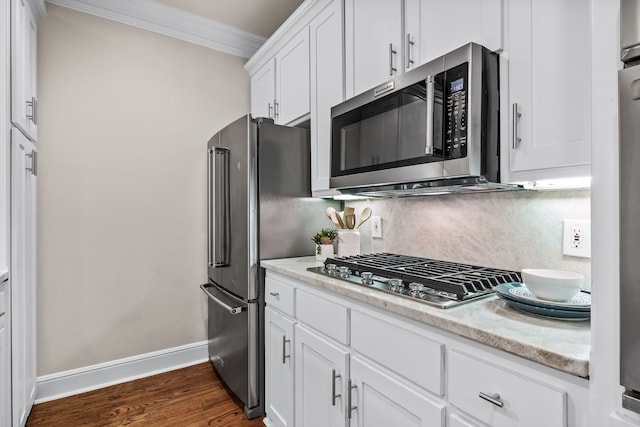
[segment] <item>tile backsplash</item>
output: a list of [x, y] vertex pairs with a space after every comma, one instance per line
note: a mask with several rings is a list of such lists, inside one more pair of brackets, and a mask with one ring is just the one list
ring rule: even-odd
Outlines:
[[519, 271], [524, 268], [551, 268], [578, 272], [586, 275], [585, 288], [590, 289], [590, 259], [562, 255], [563, 225], [564, 219], [590, 220], [590, 190], [574, 190], [569, 191], [529, 191], [439, 196], [347, 202], [346, 206], [355, 206], [357, 214], [366, 206], [372, 207], [373, 215], [382, 217], [383, 239], [371, 239], [371, 220], [361, 227], [361, 253], [391, 252]]

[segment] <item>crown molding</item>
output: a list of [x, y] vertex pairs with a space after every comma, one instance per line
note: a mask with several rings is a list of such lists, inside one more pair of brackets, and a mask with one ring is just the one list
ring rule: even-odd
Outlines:
[[245, 64], [245, 69], [252, 75], [263, 66], [265, 62], [272, 58], [275, 53], [281, 48], [283, 44], [300, 31], [309, 25], [310, 21], [326, 7], [331, 3], [331, 0], [305, 0], [285, 21]]
[[157, 33], [209, 48], [245, 58], [249, 58], [265, 43], [265, 38], [240, 30], [235, 27], [212, 20], [151, 0], [45, 0], [50, 3]]
[[40, 19], [46, 15], [46, 11], [45, 0], [30, 0], [30, 5], [33, 13], [36, 18], [36, 19]]

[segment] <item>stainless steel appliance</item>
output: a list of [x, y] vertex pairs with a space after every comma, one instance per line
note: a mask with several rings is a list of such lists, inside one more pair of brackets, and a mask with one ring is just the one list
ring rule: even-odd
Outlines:
[[208, 344], [210, 361], [229, 388], [244, 402], [246, 417], [254, 418], [264, 413], [264, 335], [263, 331], [264, 305], [264, 272], [259, 266], [260, 259], [313, 255], [314, 246], [310, 239], [316, 231], [329, 225], [323, 211], [330, 205], [337, 208], [336, 202], [310, 198], [310, 149], [307, 130], [275, 125], [269, 119], [253, 119], [248, 115], [240, 118], [213, 136], [208, 143], [208, 271], [209, 283], [200, 286], [208, 296]]
[[637, 255], [640, 238], [640, 143], [640, 74], [640, 0], [620, 0], [621, 60], [625, 62], [624, 69], [619, 71], [619, 125], [620, 145], [619, 149], [620, 161], [620, 280], [620, 383], [625, 389], [622, 398], [623, 407], [640, 413], [640, 337], [637, 326], [640, 322], [640, 268]]
[[499, 101], [498, 56], [480, 45], [470, 43], [443, 56], [416, 68], [332, 108], [331, 165], [330, 186], [348, 194], [357, 194], [372, 197], [402, 197], [428, 193], [488, 191], [519, 188], [515, 186], [500, 184]]
[[380, 253], [348, 257], [328, 258], [322, 267], [312, 267], [307, 270], [317, 273], [355, 283], [385, 292], [391, 293], [442, 308], [450, 308], [471, 301], [494, 294], [494, 287], [502, 283], [521, 282], [521, 277], [518, 272], [410, 256], [386, 253]]

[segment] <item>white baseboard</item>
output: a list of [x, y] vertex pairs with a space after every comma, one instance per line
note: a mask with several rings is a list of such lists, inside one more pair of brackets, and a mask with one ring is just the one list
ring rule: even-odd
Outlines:
[[149, 376], [205, 362], [208, 358], [208, 341], [204, 341], [121, 359], [67, 371], [42, 376], [37, 378], [37, 392], [35, 404], [57, 399]]

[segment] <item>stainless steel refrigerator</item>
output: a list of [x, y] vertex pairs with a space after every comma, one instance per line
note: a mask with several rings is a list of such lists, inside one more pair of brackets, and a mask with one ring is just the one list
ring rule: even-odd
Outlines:
[[637, 329], [640, 324], [640, 264], [638, 255], [640, 251], [640, 26], [640, 0], [621, 0], [621, 59], [625, 62], [624, 69], [619, 71], [619, 80], [620, 186], [620, 383], [625, 389], [622, 398], [623, 407], [640, 413], [640, 334]]
[[311, 198], [310, 181], [310, 147], [308, 130], [276, 125], [270, 119], [252, 119], [248, 114], [235, 121], [214, 135], [208, 143], [208, 283], [201, 286], [208, 297], [208, 336], [209, 358], [218, 373], [227, 385], [245, 405], [245, 415], [251, 419], [264, 414], [264, 270], [259, 267], [260, 260], [310, 255], [314, 254], [314, 245], [310, 238], [320, 229], [331, 226], [323, 211], [329, 206], [337, 207], [336, 202]]

